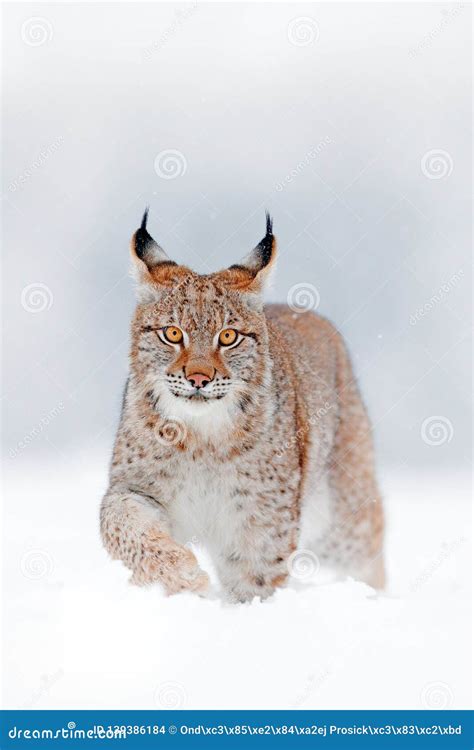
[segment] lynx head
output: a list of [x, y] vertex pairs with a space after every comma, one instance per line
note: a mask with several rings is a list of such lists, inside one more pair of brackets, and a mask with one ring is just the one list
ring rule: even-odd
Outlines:
[[268, 337], [262, 297], [265, 280], [275, 259], [276, 245], [272, 230], [272, 220], [267, 213], [266, 236], [240, 263], [218, 272], [206, 275], [200, 275], [170, 259], [148, 232], [146, 210], [141, 226], [132, 237], [131, 248], [134, 274], [137, 282], [138, 304], [132, 328], [132, 372], [135, 379], [149, 395], [155, 409], [167, 417], [181, 419], [207, 430], [217, 430], [225, 424], [232, 425], [237, 415], [248, 413], [255, 409], [260, 396], [267, 385], [269, 376]]

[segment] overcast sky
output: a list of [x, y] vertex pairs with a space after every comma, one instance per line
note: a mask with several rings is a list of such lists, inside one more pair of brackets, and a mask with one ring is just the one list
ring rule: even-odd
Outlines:
[[265, 207], [272, 212], [281, 255], [270, 298], [284, 302], [297, 289], [343, 330], [375, 427], [377, 449], [382, 466], [469, 465], [470, 322], [470, 7], [425, 4], [197, 4], [180, 5], [137, 4], [11, 4], [4, 7], [3, 197], [4, 239], [4, 451], [12, 458], [112, 443], [127, 368], [128, 328], [134, 301], [129, 271], [128, 241], [150, 203], [150, 231], [173, 258], [206, 273], [238, 260], [263, 236]]

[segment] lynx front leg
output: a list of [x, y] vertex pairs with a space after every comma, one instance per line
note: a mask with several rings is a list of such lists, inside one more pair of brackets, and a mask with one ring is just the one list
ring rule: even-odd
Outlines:
[[147, 499], [137, 493], [117, 491], [111, 488], [104, 497], [101, 508], [101, 533], [104, 545], [113, 559], [120, 559], [133, 573], [131, 580], [134, 584], [143, 585], [158, 582], [162, 584], [169, 595], [187, 590], [194, 591], [202, 591], [207, 588], [209, 581], [207, 574], [199, 568], [195, 557], [190, 550], [176, 543], [168, 533], [165, 512], [158, 507], [153, 507]]

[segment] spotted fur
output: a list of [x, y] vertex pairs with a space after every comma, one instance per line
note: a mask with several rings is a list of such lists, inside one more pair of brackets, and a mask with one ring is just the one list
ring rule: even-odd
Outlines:
[[[132, 324], [130, 370], [110, 473], [110, 485], [101, 505], [101, 533], [107, 551], [131, 569], [134, 584], [160, 582], [168, 593], [207, 590], [208, 580], [187, 544], [196, 539], [208, 549], [227, 597], [238, 602], [267, 596], [288, 580], [293, 552], [301, 546], [337, 570], [381, 587], [384, 581], [382, 505], [375, 478], [370, 425], [341, 336], [328, 321], [310, 312], [296, 313], [281, 305], [262, 306], [262, 290], [276, 253], [271, 221], [267, 219], [267, 235], [242, 263], [217, 273], [202, 276], [171, 261], [146, 231], [146, 217], [132, 239], [132, 254], [139, 298]], [[238, 344], [228, 348], [218, 345], [219, 332], [228, 327], [239, 332]], [[163, 330], [176, 325], [183, 333], [183, 342], [174, 346], [165, 341]], [[193, 388], [192, 373], [201, 373], [205, 387]]]

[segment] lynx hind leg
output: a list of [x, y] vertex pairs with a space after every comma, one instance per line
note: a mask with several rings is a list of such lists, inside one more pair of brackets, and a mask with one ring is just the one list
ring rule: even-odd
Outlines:
[[191, 550], [176, 543], [168, 533], [166, 522], [159, 510], [151, 507], [147, 501], [139, 495], [108, 492], [103, 501], [101, 509], [101, 533], [104, 545], [113, 559], [120, 559], [132, 572], [131, 583], [142, 586], [157, 582], [163, 585], [167, 595], [186, 591], [205, 591], [210, 583], [207, 574], [199, 568], [195, 557]]
[[332, 451], [328, 461], [327, 478], [331, 496], [331, 524], [324, 541], [322, 557], [341, 571], [378, 589], [383, 589], [385, 582], [384, 553], [383, 549], [384, 523], [383, 507], [375, 476], [371, 428], [368, 417], [350, 368], [347, 354], [342, 349], [338, 378], [338, 389], [340, 417]]
[[383, 589], [385, 584], [385, 572], [383, 543], [384, 527], [383, 508], [374, 477], [364, 472], [355, 472], [333, 462], [329, 472], [329, 478], [333, 507], [333, 519], [325, 541], [324, 555], [329, 563], [343, 573], [365, 582], [376, 589]]

